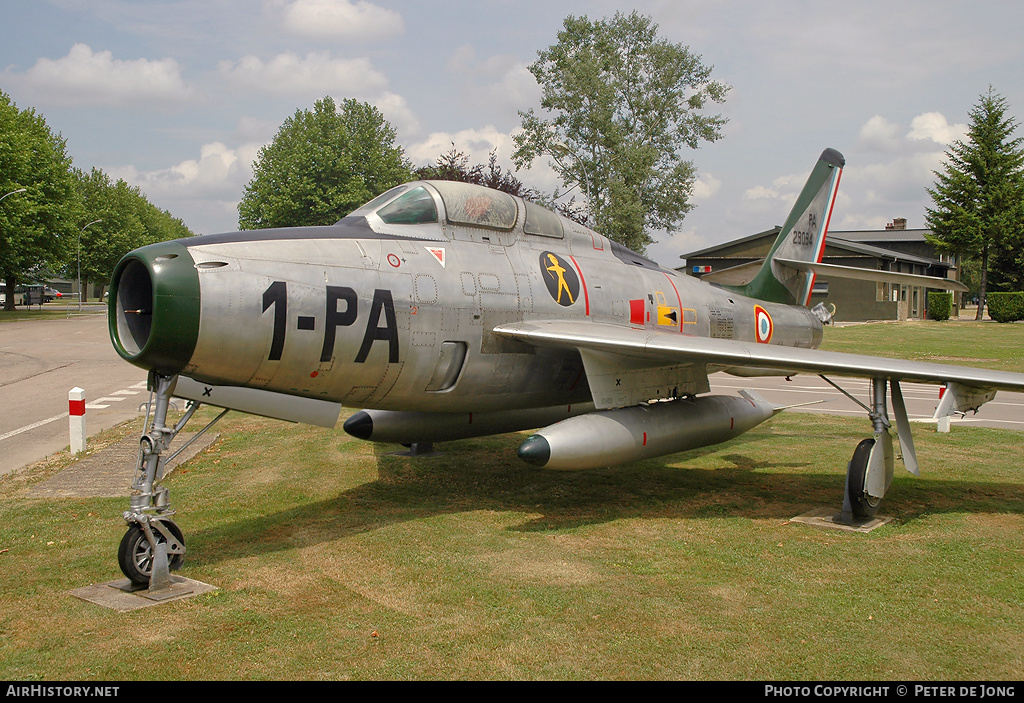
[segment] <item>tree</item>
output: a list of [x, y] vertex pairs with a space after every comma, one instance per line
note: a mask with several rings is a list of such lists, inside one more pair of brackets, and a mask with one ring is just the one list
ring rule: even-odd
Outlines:
[[14, 310], [14, 291], [19, 283], [38, 276], [44, 267], [59, 266], [73, 246], [78, 233], [77, 222], [80, 207], [64, 138], [52, 133], [43, 118], [32, 109], [19, 110], [6, 94], [0, 91], [0, 197], [24, 188], [24, 192], [5, 198], [0, 205], [0, 277], [6, 285], [6, 310]]
[[584, 198], [595, 229], [641, 253], [651, 241], [649, 230], [676, 231], [692, 206], [689, 199], [696, 176], [695, 166], [681, 156], [684, 146], [696, 150], [702, 141], [712, 142], [720, 138], [725, 118], [702, 114], [708, 101], [723, 102], [729, 87], [710, 79], [711, 70], [685, 46], [660, 39], [654, 21], [635, 12], [627, 16], [617, 13], [611, 20], [591, 21], [586, 17], [567, 17], [557, 43], [538, 53], [538, 60], [529, 67], [542, 89], [541, 108], [552, 116], [545, 120], [531, 110], [520, 112], [523, 130], [514, 137], [517, 148], [512, 158], [519, 169], [546, 155], [568, 192], [577, 187]]
[[411, 178], [411, 170], [401, 148], [395, 145], [395, 131], [374, 106], [351, 99], [343, 100], [340, 112], [332, 98], [326, 97], [315, 103], [313, 110], [299, 110], [283, 123], [272, 143], [262, 148], [254, 165], [254, 174], [239, 205], [239, 225], [242, 229], [331, 224], [382, 192]]
[[93, 168], [89, 174], [75, 170], [84, 210], [78, 236], [78, 245], [70, 258], [66, 269], [69, 276], [74, 277], [80, 276], [83, 281], [107, 280], [120, 259], [143, 239], [143, 225], [135, 211], [135, 199], [139, 195], [122, 180], [114, 184], [103, 171]]
[[470, 156], [459, 149], [452, 142], [452, 149], [438, 157], [434, 164], [416, 169], [413, 174], [415, 178], [423, 180], [444, 180], [464, 182], [480, 185], [532, 200], [537, 196], [537, 191], [527, 187], [520, 180], [497, 164], [496, 150], [490, 151], [488, 165], [480, 164], [470, 166]]
[[178, 219], [152, 205], [137, 187], [131, 186], [121, 179], [115, 182], [100, 169], [94, 168], [88, 173], [74, 170], [83, 210], [81, 217], [84, 229], [80, 228], [78, 245], [69, 258], [65, 270], [70, 277], [80, 277], [84, 281], [97, 281], [103, 284], [108, 281], [116, 265], [124, 255], [133, 249], [155, 242], [191, 236], [191, 231]]
[[555, 211], [585, 226], [588, 224], [586, 212], [580, 209], [574, 197], [568, 202], [560, 200], [556, 197], [525, 185], [513, 174], [504, 170], [497, 163], [496, 149], [490, 152], [487, 166], [480, 164], [470, 166], [470, 156], [452, 144], [452, 149], [438, 157], [434, 164], [416, 169], [414, 174], [417, 179], [428, 180], [447, 180], [471, 183], [502, 191], [537, 203]]
[[978, 319], [982, 318], [990, 279], [1000, 286], [1021, 284], [1019, 267], [1024, 261], [1021, 247], [1024, 230], [1024, 153], [1021, 149], [1022, 138], [1012, 138], [1018, 122], [1007, 115], [1007, 101], [990, 89], [971, 110], [967, 141], [957, 140], [946, 153], [947, 158], [941, 171], [936, 171], [935, 187], [927, 189], [935, 207], [927, 209], [926, 222], [934, 233], [927, 238], [940, 250], [957, 254], [962, 259], [978, 259], [980, 275]]

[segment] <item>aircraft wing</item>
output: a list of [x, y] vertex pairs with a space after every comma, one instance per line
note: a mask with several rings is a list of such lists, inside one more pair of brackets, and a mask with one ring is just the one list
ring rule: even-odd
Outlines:
[[807, 373], [945, 385], [951, 383], [979, 391], [1024, 391], [1024, 374], [855, 354], [682, 335], [673, 335], [602, 323], [591, 323], [568, 320], [542, 320], [502, 325], [494, 328], [493, 333], [536, 346], [575, 348], [586, 356], [586, 352], [597, 352], [635, 360], [636, 364], [649, 367], [660, 360], [664, 365], [681, 364], [707, 365], [740, 370], [745, 368], [777, 370], [780, 374]]

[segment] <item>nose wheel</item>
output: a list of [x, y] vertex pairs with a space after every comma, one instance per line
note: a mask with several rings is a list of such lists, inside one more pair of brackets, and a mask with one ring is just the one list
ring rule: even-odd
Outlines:
[[[147, 587], [151, 582], [156, 554], [145, 529], [138, 524], [131, 524], [120, 542], [118, 553], [118, 560], [121, 571], [135, 586]], [[184, 559], [185, 549], [184, 539], [180, 528], [171, 520], [153, 520], [148, 526], [158, 550], [162, 546], [166, 551], [168, 571], [175, 571], [179, 569]]]

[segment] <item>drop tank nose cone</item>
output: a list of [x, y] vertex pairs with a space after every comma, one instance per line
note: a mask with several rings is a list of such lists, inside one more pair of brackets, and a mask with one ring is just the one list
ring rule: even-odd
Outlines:
[[551, 453], [551, 448], [546, 438], [538, 434], [530, 437], [524, 442], [520, 446], [517, 451], [517, 455], [525, 461], [539, 467], [544, 467], [550, 459]]
[[343, 429], [349, 434], [359, 439], [368, 440], [371, 438], [373, 431], [373, 420], [372, 416], [364, 411], [359, 411], [346, 420], [343, 425]]

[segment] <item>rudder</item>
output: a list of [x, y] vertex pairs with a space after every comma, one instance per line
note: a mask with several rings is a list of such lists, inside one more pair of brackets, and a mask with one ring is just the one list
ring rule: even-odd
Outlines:
[[766, 259], [755, 277], [747, 285], [734, 289], [747, 296], [764, 301], [808, 306], [815, 278], [814, 273], [808, 270], [799, 270], [781, 263], [776, 259], [819, 263], [823, 255], [827, 231], [845, 159], [840, 152], [829, 148], [822, 152]]

